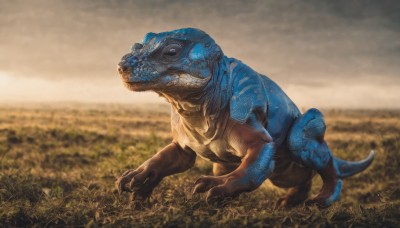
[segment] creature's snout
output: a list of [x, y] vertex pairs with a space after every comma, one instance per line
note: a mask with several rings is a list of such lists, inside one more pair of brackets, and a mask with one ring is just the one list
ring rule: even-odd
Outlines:
[[134, 61], [135, 58], [129, 53], [122, 57], [121, 61], [118, 64], [117, 68], [118, 72], [122, 75], [122, 74], [129, 73], [131, 71]]
[[117, 69], [119, 73], [120, 75], [121, 73], [121, 75], [126, 73], [127, 72], [131, 70], [128, 68], [131, 68], [122, 62], [120, 62], [117, 67]]
[[129, 82], [131, 79], [131, 73], [136, 69], [138, 64], [138, 60], [137, 57], [136, 57], [130, 53], [122, 57], [121, 61], [118, 63], [117, 68], [118, 72], [122, 78], [124, 80], [122, 81]]
[[139, 43], [135, 43], [132, 47], [131, 49], [131, 53], [129, 53], [123, 56], [121, 60], [118, 64], [117, 69], [119, 73], [119, 74], [124, 75], [130, 73], [137, 62], [138, 60], [136, 56], [135, 57], [134, 52], [139, 50], [142, 49], [143, 45]]

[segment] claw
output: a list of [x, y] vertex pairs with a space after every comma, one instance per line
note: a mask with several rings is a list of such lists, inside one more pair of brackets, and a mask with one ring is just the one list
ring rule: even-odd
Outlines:
[[128, 169], [130, 170], [126, 170], [121, 176], [122, 177], [126, 176], [128, 174], [130, 174], [128, 173], [135, 171], [132, 169]]
[[192, 193], [193, 194], [198, 193], [202, 193], [206, 191], [206, 184], [204, 183], [200, 183], [196, 185], [195, 185], [193, 190]]
[[231, 191], [231, 189], [225, 185], [221, 185], [214, 187], [209, 190], [207, 196], [206, 195], [206, 200], [207, 204], [213, 204], [217, 203], [219, 205], [223, 205], [229, 201], [230, 200], [231, 200], [238, 195]]
[[118, 193], [121, 194], [122, 194], [125, 189], [123, 187], [122, 182], [122, 178], [118, 178], [116, 182], [117, 187], [118, 189]]
[[194, 184], [194, 186], [192, 194], [197, 193], [203, 193], [207, 191], [206, 200], [207, 203], [212, 203], [217, 201], [220, 202], [228, 197], [231, 198], [236, 197], [240, 193], [248, 190], [250, 186], [246, 185], [238, 185], [237, 180], [239, 179], [232, 176], [207, 176], [199, 178]]
[[201, 181], [206, 178], [206, 176], [203, 176], [199, 177], [194, 183], [194, 187], [196, 185]]
[[224, 197], [217, 188], [219, 188], [217, 187], [219, 186], [215, 187], [209, 190], [206, 197], [206, 202], [209, 204], [211, 204], [215, 202], [220, 200], [220, 199], [224, 198]]
[[194, 183], [193, 193], [203, 193], [211, 189], [212, 188], [221, 184], [224, 182], [225, 178], [218, 177], [202, 176]]
[[135, 177], [132, 177], [132, 178], [129, 184], [130, 189], [133, 190], [135, 186], [135, 183], [137, 185]]
[[119, 194], [123, 194], [121, 193], [125, 191], [129, 192], [132, 192], [131, 189], [126, 186], [127, 183], [131, 181], [131, 179], [139, 172], [135, 170], [127, 170], [129, 171], [125, 171], [123, 175], [117, 179], [116, 183], [118, 190]]
[[119, 194], [122, 194], [124, 191], [131, 192], [129, 188], [126, 187], [126, 184], [124, 180], [122, 179], [118, 180], [117, 179], [118, 190]]
[[226, 185], [221, 185], [211, 188], [208, 192], [206, 199], [208, 201], [219, 201], [225, 198], [229, 197], [233, 197], [234, 194], [233, 193], [229, 187], [225, 184]]
[[119, 183], [117, 183], [118, 194], [121, 195], [123, 191], [122, 190], [120, 186], [119, 187]]

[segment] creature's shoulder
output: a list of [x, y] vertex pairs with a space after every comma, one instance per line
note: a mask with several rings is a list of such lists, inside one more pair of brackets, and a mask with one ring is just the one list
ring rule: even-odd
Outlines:
[[268, 89], [267, 85], [270, 80], [266, 77], [257, 73], [248, 66], [237, 60], [235, 60], [230, 62], [230, 77], [232, 88], [232, 96], [230, 99], [230, 114], [231, 118], [242, 123], [246, 122], [252, 113], [262, 114], [265, 118], [268, 111]]

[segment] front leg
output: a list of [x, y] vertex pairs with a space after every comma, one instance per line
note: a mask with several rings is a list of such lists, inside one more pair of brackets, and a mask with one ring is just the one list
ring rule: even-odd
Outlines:
[[205, 176], [198, 179], [195, 183], [193, 193], [200, 193], [208, 191], [207, 196], [207, 201], [229, 197], [234, 197], [243, 192], [249, 192], [259, 187], [268, 177], [272, 173], [274, 166], [273, 156], [275, 152], [274, 144], [272, 138], [262, 126], [256, 122], [252, 122], [245, 124], [237, 124], [234, 128], [230, 137], [233, 137], [238, 144], [238, 148], [242, 148], [244, 156], [239, 167], [232, 172], [228, 174], [220, 176]]
[[234, 164], [228, 163], [214, 163], [213, 166], [213, 175], [216, 176], [221, 176], [232, 172], [237, 169], [240, 164], [232, 163]]
[[134, 170], [128, 170], [122, 174], [122, 176], [117, 179], [116, 184], [120, 193], [124, 191], [133, 192], [134, 197], [136, 200], [147, 199], [151, 194], [153, 190], [164, 177], [177, 173], [183, 172], [190, 168], [194, 165], [196, 156], [195, 152], [183, 150], [178, 144], [173, 142], [164, 148], [144, 163]]

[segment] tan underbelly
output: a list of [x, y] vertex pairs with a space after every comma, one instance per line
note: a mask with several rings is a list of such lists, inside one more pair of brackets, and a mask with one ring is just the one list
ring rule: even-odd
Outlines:
[[189, 141], [188, 145], [196, 154], [203, 158], [212, 162], [223, 163], [236, 163], [241, 162], [241, 158], [230, 152], [229, 151], [226, 145], [226, 143], [220, 140], [217, 140], [212, 142], [207, 145], [204, 145], [195, 141]]

